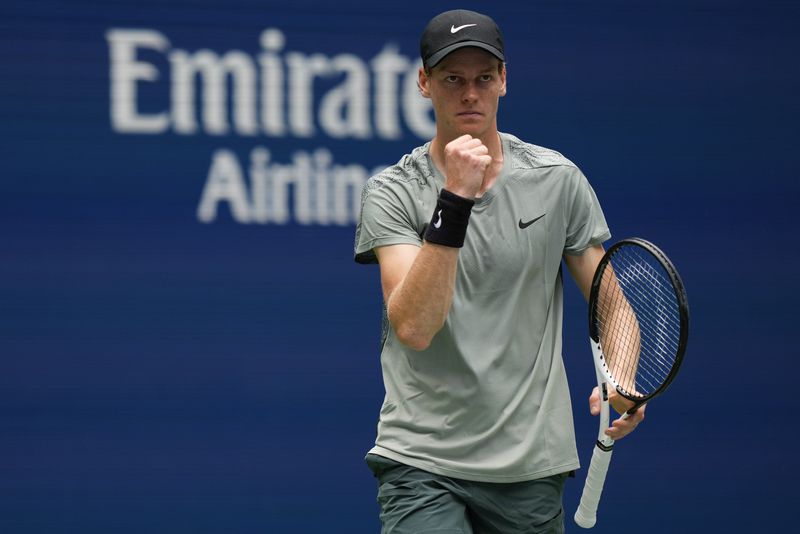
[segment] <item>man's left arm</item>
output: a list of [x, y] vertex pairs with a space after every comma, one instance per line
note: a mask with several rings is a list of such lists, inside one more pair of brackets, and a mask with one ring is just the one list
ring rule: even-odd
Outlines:
[[[605, 252], [601, 245], [595, 245], [586, 249], [580, 254], [565, 254], [564, 257], [568, 270], [584, 297], [588, 302], [591, 285], [596, 269]], [[624, 420], [616, 419], [605, 433], [614, 440], [620, 439], [633, 431], [644, 418], [646, 405], [643, 405], [633, 414]], [[630, 402], [620, 396], [613, 390], [609, 398], [610, 404], [621, 414], [633, 405]], [[599, 391], [596, 386], [589, 398], [590, 414], [597, 416], [600, 412], [600, 398]]]

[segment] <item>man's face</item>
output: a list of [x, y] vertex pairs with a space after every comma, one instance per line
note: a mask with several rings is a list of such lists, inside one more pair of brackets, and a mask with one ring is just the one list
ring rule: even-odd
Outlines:
[[455, 51], [447, 56], [427, 73], [420, 69], [420, 85], [423, 96], [431, 98], [437, 120], [437, 131], [450, 138], [454, 138], [464, 134], [480, 137], [491, 128], [496, 129], [496, 116], [500, 97], [506, 94], [506, 76], [505, 69], [500, 60], [491, 54], [481, 49], [473, 47], [466, 47]]

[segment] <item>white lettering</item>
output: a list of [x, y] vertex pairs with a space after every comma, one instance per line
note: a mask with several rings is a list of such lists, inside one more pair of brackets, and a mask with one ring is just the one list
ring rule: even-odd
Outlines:
[[212, 159], [212, 163], [197, 212], [198, 219], [203, 222], [212, 222], [216, 218], [218, 204], [222, 201], [228, 201], [233, 218], [240, 223], [250, 223], [250, 209], [248, 203], [246, 187], [243, 178], [241, 168], [235, 154], [227, 150], [221, 149], [214, 152]]
[[289, 122], [292, 133], [299, 137], [310, 137], [314, 135], [315, 131], [312, 114], [313, 104], [313, 81], [315, 77], [329, 73], [331, 68], [325, 55], [319, 54], [308, 56], [298, 53], [290, 53], [285, 57], [289, 68], [290, 99], [289, 108]]
[[254, 135], [258, 133], [255, 105], [256, 70], [251, 58], [243, 52], [229, 52], [221, 58], [211, 50], [201, 50], [192, 55], [180, 50], [175, 50], [168, 55], [172, 68], [172, 103], [175, 132], [187, 134], [195, 133], [197, 129], [195, 118], [195, 78], [199, 71], [203, 80], [203, 121], [205, 130], [210, 134], [221, 135], [228, 133], [226, 84], [228, 75], [232, 76], [234, 92], [233, 101], [234, 123], [238, 134], [245, 135]]
[[345, 79], [341, 84], [326, 94], [321, 103], [320, 122], [324, 130], [333, 137], [343, 138], [349, 136], [357, 138], [368, 138], [371, 134], [369, 122], [369, 76], [365, 64], [355, 55], [343, 54], [333, 58], [332, 65], [334, 69], [345, 73]]
[[[225, 135], [311, 138], [320, 133], [334, 139], [401, 139], [406, 132], [428, 140], [436, 133], [431, 101], [418, 95], [417, 72], [421, 62], [402, 55], [396, 44], [386, 44], [370, 61], [346, 52], [334, 56], [285, 50], [286, 38], [280, 29], [267, 28], [259, 35], [260, 51], [253, 55], [236, 49], [221, 53], [208, 49], [190, 51], [174, 48], [166, 36], [156, 30], [110, 28], [106, 33], [110, 63], [110, 120], [115, 133], [164, 134], [171, 130], [178, 135]], [[208, 224], [216, 220], [222, 205], [227, 204], [231, 218], [239, 223], [345, 225], [358, 222], [361, 191], [371, 172], [359, 164], [337, 165], [328, 148], [293, 152], [288, 163], [277, 163], [268, 149], [258, 146], [250, 151], [249, 165], [243, 166], [233, 151], [224, 149], [214, 151], [197, 208], [197, 219]], [[153, 110], [153, 102], [169, 101], [169, 109]], [[169, 68], [168, 84], [161, 81], [161, 64]]]
[[[110, 29], [106, 34], [109, 47], [111, 90], [111, 120], [114, 130], [121, 133], [163, 134], [171, 127], [176, 134], [187, 135], [206, 134], [254, 136], [262, 133], [272, 137], [314, 137], [319, 127], [329, 137], [364, 139], [374, 138], [399, 139], [403, 135], [401, 117], [412, 134], [428, 140], [435, 132], [430, 100], [419, 97], [416, 85], [418, 64], [399, 54], [397, 45], [387, 45], [369, 63], [352, 54], [341, 54], [331, 57], [318, 53], [308, 55], [294, 51], [283, 53], [286, 39], [282, 31], [270, 27], [260, 34], [261, 53], [252, 56], [243, 51], [233, 50], [222, 54], [208, 49], [201, 49], [194, 52], [173, 48], [165, 36], [156, 30]], [[146, 114], [140, 111], [138, 84], [158, 81], [161, 75], [155, 64], [137, 58], [138, 50], [147, 50], [165, 54], [170, 70], [169, 111]], [[343, 80], [333, 87], [322, 91], [315, 85], [318, 79], [336, 80], [339, 76]], [[163, 89], [157, 83], [153, 89]]]
[[284, 73], [280, 58], [277, 53], [284, 48], [285, 39], [283, 33], [276, 29], [268, 29], [262, 32], [260, 39], [264, 53], [260, 55], [259, 61], [262, 73], [261, 80], [261, 120], [264, 133], [271, 136], [280, 137], [284, 136], [286, 131], [284, 112]]
[[252, 219], [256, 222], [264, 224], [270, 222], [270, 207], [267, 201], [270, 197], [269, 193], [270, 183], [270, 175], [267, 170], [267, 165], [270, 158], [270, 152], [266, 149], [262, 147], [256, 147], [251, 152], [250, 176], [251, 180], [252, 212]]
[[311, 182], [311, 164], [310, 157], [304, 152], [296, 152], [293, 156], [294, 165], [289, 173], [290, 179], [294, 186], [293, 192], [294, 196], [294, 216], [296, 221], [304, 226], [312, 223], [315, 221]]
[[215, 221], [220, 203], [227, 202], [234, 220], [242, 223], [251, 222], [283, 225], [293, 220], [302, 225], [348, 225], [357, 222], [360, 210], [360, 198], [363, 187], [368, 178], [367, 168], [356, 164], [335, 166], [331, 152], [321, 147], [310, 154], [300, 150], [293, 154], [291, 164], [272, 163], [270, 151], [263, 147], [254, 147], [250, 154], [249, 180], [250, 188], [249, 195], [239, 162], [233, 152], [222, 149], [215, 152], [197, 212], [198, 220], [207, 223]]
[[156, 82], [159, 77], [158, 69], [152, 64], [142, 61], [137, 61], [137, 48], [149, 49], [161, 52], [165, 51], [170, 45], [169, 41], [159, 32], [152, 30], [135, 30], [111, 29], [105, 33], [110, 49], [110, 108], [112, 129], [120, 133], [159, 134], [165, 132], [169, 124], [168, 115], [164, 112], [150, 115], [140, 114], [137, 107], [137, 82]]
[[331, 178], [328, 172], [332, 165], [333, 157], [329, 151], [324, 149], [317, 149], [314, 154], [314, 181], [316, 208], [316, 219], [318, 224], [327, 225], [331, 223], [331, 196], [329, 191], [331, 182]]
[[351, 165], [343, 167], [339, 167], [334, 170], [334, 213], [333, 218], [334, 222], [340, 225], [345, 225], [351, 222], [357, 222], [360, 211], [360, 198], [362, 189], [368, 177], [364, 168], [358, 165]]
[[371, 64], [376, 74], [375, 89], [376, 121], [376, 131], [382, 137], [388, 139], [398, 139], [402, 136], [397, 111], [398, 104], [397, 100], [398, 88], [397, 78], [408, 68], [409, 62], [406, 58], [398, 54], [397, 47], [392, 45], [388, 45], [372, 60]]

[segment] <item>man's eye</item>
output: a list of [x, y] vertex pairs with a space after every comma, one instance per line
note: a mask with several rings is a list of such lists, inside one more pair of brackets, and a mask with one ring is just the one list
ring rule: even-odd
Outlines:
[[484, 82], [488, 82], [492, 80], [492, 75], [488, 75], [488, 74], [486, 75], [482, 75], [480, 78], [480, 80]]
[[458, 77], [453, 75], [446, 77], [446, 81], [450, 83], [454, 83], [458, 81]]

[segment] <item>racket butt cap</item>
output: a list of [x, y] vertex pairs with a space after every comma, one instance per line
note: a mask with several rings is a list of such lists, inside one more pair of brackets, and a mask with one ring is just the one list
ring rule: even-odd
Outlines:
[[574, 515], [574, 521], [579, 527], [587, 529], [591, 528], [595, 525], [596, 521], [596, 515], [592, 517], [588, 517], [581, 514], [580, 508]]

